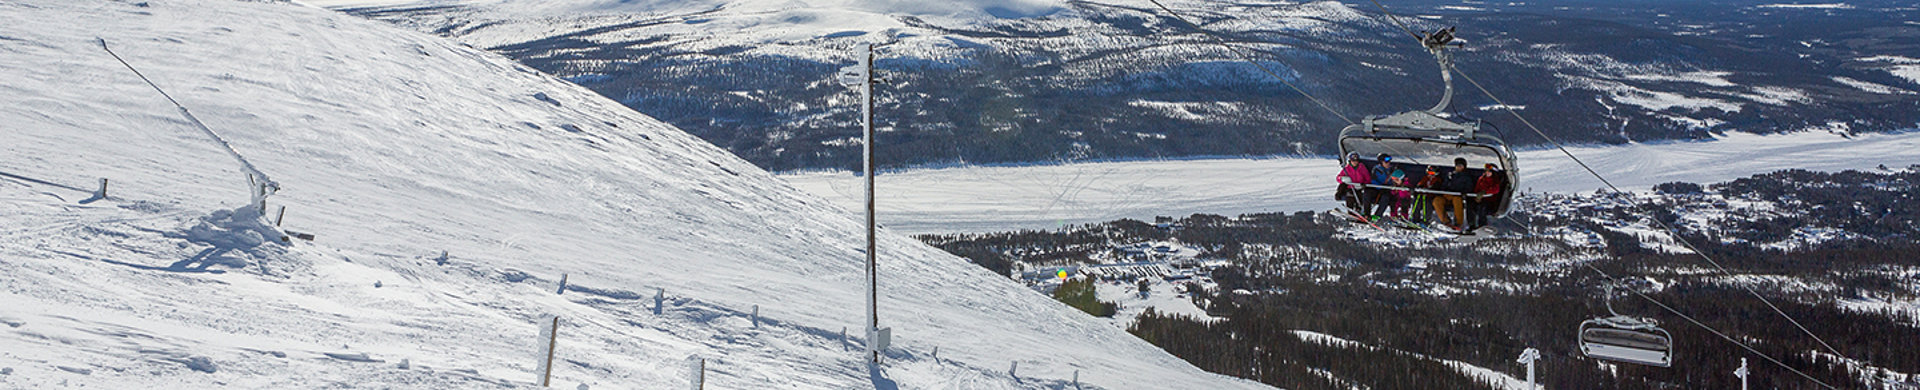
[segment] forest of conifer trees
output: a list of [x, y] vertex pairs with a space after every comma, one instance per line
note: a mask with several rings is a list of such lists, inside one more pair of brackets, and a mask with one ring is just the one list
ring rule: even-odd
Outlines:
[[[1912, 202], [1920, 169], [1879, 173], [1785, 171], [1706, 186], [1674, 182], [1634, 197], [1559, 195], [1528, 200], [1540, 206], [1524, 208], [1494, 226], [1500, 233], [1468, 244], [1444, 240], [1387, 245], [1354, 237], [1359, 229], [1323, 214], [1196, 215], [1155, 224], [1125, 220], [1061, 230], [920, 237], [924, 240], [1004, 273], [1015, 264], [1064, 265], [1090, 260], [1114, 245], [1165, 240], [1207, 250], [1203, 258], [1230, 260], [1231, 265], [1210, 270], [1216, 289], [1195, 291], [1190, 298], [1217, 318], [1206, 321], [1147, 310], [1128, 331], [1202, 368], [1292, 389], [1386, 389], [1489, 388], [1491, 379], [1464, 373], [1450, 360], [1524, 378], [1524, 367], [1513, 361], [1525, 347], [1541, 350], [1540, 381], [1553, 389], [1739, 388], [1733, 372], [1744, 356], [1752, 368], [1751, 388], [1817, 388], [1813, 381], [1771, 363], [1712, 333], [1711, 327], [1819, 381], [1843, 388], [1920, 389], [1920, 312], [1919, 205]], [[1574, 336], [1579, 322], [1607, 314], [1601, 286], [1607, 283], [1594, 269], [1625, 278], [1625, 285], [1702, 323], [1700, 327], [1637, 296], [1617, 293], [1611, 304], [1622, 313], [1653, 318], [1673, 335], [1676, 354], [1670, 369], [1601, 362], [1580, 355]], [[1735, 275], [1718, 273], [1698, 255], [1671, 249], [1672, 241], [1629, 230], [1651, 218], [1679, 225], [1682, 236]], [[1776, 314], [1742, 287], [1753, 288], [1851, 360], [1841, 359]], [[1590, 232], [1601, 244], [1588, 247], [1565, 232]], [[1350, 345], [1302, 336], [1304, 331], [1349, 340]], [[1621, 201], [1635, 202], [1655, 215], [1641, 216]], [[1817, 231], [1824, 241], [1805, 238]]]

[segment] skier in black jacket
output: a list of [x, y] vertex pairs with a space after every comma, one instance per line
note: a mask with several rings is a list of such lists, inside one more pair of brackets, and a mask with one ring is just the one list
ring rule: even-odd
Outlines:
[[[1463, 226], [1466, 221], [1465, 201], [1461, 195], [1453, 194], [1444, 194], [1434, 198], [1433, 209], [1442, 223], [1454, 230], [1464, 232]], [[1448, 172], [1442, 182], [1441, 189], [1448, 192], [1467, 193], [1473, 191], [1476, 177], [1468, 172], [1465, 158], [1455, 158], [1453, 172]], [[1451, 206], [1451, 213], [1447, 210]]]

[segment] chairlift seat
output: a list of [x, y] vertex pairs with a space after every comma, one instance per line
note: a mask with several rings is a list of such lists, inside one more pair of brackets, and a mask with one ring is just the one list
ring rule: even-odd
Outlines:
[[1356, 154], [1366, 159], [1383, 153], [1392, 157], [1397, 166], [1431, 166], [1444, 171], [1451, 171], [1456, 158], [1466, 159], [1471, 173], [1477, 176], [1485, 164], [1495, 164], [1505, 177], [1505, 186], [1498, 195], [1499, 203], [1494, 217], [1504, 216], [1509, 210], [1518, 184], [1518, 169], [1514, 154], [1504, 141], [1496, 136], [1479, 131], [1480, 124], [1464, 124], [1452, 121], [1426, 111], [1410, 111], [1390, 116], [1366, 118], [1361, 124], [1349, 125], [1342, 130], [1338, 139], [1341, 156]]
[[1636, 364], [1664, 367], [1670, 367], [1672, 360], [1672, 338], [1668, 332], [1651, 323], [1628, 318], [1611, 318], [1590, 320], [1582, 323], [1579, 330], [1579, 345], [1583, 355], [1594, 358]]

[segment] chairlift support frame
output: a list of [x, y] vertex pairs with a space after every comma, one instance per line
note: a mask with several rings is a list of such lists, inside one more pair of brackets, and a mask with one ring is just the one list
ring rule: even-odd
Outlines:
[[[1450, 27], [1421, 36], [1423, 44], [1440, 65], [1444, 86], [1443, 98], [1432, 108], [1405, 112], [1388, 116], [1368, 116], [1359, 123], [1344, 127], [1338, 137], [1340, 156], [1357, 153], [1364, 157], [1382, 153], [1395, 156], [1396, 160], [1448, 169], [1455, 157], [1468, 158], [1470, 168], [1487, 163], [1496, 164], [1504, 175], [1509, 188], [1503, 189], [1494, 218], [1505, 216], [1509, 210], [1518, 185], [1519, 171], [1514, 153], [1501, 138], [1482, 131], [1483, 122], [1459, 123], [1441, 116], [1450, 104], [1454, 89], [1451, 75], [1452, 59], [1448, 50], [1460, 46], [1452, 41], [1454, 28]], [[1473, 194], [1420, 189], [1410, 189], [1418, 192], [1477, 197]], [[1378, 186], [1362, 183], [1363, 188], [1408, 189], [1399, 187]], [[1446, 161], [1421, 161], [1421, 157], [1438, 157]]]

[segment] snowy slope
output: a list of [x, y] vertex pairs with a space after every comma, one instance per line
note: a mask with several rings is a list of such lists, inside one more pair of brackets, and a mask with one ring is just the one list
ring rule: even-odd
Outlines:
[[[563, 316], [555, 384], [569, 388], [667, 388], [686, 383], [688, 355], [707, 356], [709, 388], [990, 388], [1066, 386], [1076, 371], [1082, 383], [1109, 388], [1259, 388], [1250, 382], [1207, 374], [1119, 330], [911, 239], [887, 234], [882, 241], [882, 322], [896, 328], [890, 363], [876, 373], [866, 370], [838, 329], [860, 329], [863, 298], [860, 226], [853, 213], [792, 187], [712, 145], [590, 92], [487, 53], [359, 18], [287, 3], [152, 0], [0, 2], [0, 140], [0, 360], [0, 388], [100, 387], [113, 388], [467, 388], [528, 385], [533, 378], [535, 321], [546, 314]], [[286, 207], [285, 229], [318, 235], [314, 242], [262, 243], [277, 234], [256, 219], [233, 217], [248, 199], [235, 161], [184, 121], [171, 105], [99, 48], [98, 35], [284, 187], [268, 204]], [[101, 177], [113, 179], [109, 198], [84, 200]], [[657, 287], [669, 298], [662, 314], [651, 309]]]

